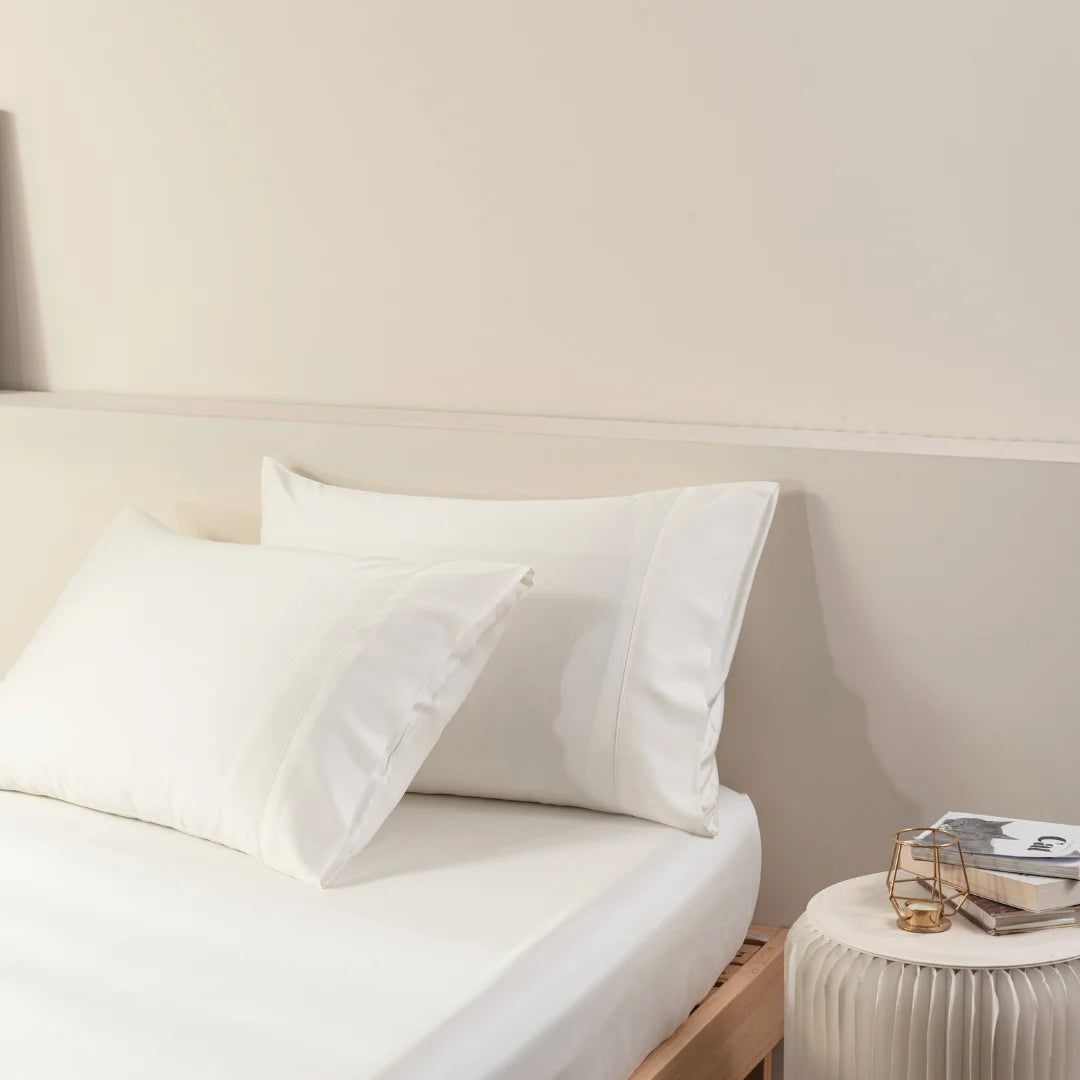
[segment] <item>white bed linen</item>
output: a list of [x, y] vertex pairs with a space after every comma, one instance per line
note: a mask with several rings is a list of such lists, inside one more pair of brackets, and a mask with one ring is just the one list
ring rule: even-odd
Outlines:
[[285, 877], [234, 851], [159, 827], [24, 794], [0, 792], [0, 1055], [4, 1075], [26, 1080], [79, 1078], [221, 1080], [479, 1078], [621, 1080], [681, 1020], [741, 943], [756, 900], [761, 852], [755, 814], [747, 797], [723, 790], [719, 837], [703, 838], [650, 822], [591, 811], [450, 797], [408, 795], [346, 875], [351, 884], [321, 892]]

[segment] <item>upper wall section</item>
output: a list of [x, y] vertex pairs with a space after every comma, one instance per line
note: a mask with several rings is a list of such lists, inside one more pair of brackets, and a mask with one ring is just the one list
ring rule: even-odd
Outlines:
[[0, 108], [15, 119], [1, 146], [9, 249], [2, 310], [20, 312], [19, 334], [8, 332], [0, 380], [15, 387], [253, 399], [1080, 441], [1080, 308], [1077, 298], [1080, 63], [1080, 5], [964, 0], [931, 8], [837, 0], [805, 4], [559, 0], [536, 5], [487, 0], [265, 0], [95, 0], [0, 0]]

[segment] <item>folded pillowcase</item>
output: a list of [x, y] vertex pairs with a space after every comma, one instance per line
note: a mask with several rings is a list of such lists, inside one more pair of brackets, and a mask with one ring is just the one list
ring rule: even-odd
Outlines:
[[461, 557], [518, 559], [536, 568], [537, 585], [522, 605], [501, 647], [415, 779], [411, 790], [567, 804], [639, 816], [703, 834], [716, 834], [719, 789], [715, 753], [723, 712], [723, 691], [753, 577], [775, 507], [778, 485], [766, 482], [723, 484], [596, 499], [507, 501], [411, 497], [342, 489], [306, 479], [267, 459], [262, 478], [262, 542], [345, 553], [425, 559]]
[[104, 533], [0, 688], [0, 788], [40, 794], [167, 826], [238, 849], [295, 878], [327, 886], [388, 817], [485, 664], [532, 577], [526, 566], [491, 562], [443, 562], [433, 565], [222, 543], [183, 537], [129, 509]]

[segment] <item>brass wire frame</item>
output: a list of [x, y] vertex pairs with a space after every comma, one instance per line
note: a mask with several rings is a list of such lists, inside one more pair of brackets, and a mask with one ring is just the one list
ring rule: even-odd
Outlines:
[[[946, 931], [952, 922], [946, 915], [946, 907], [950, 906], [953, 914], [958, 913], [970, 894], [966, 867], [959, 836], [952, 831], [931, 827], [908, 827], [894, 833], [893, 851], [887, 882], [890, 901], [897, 915], [897, 925], [905, 931], [917, 933], [936, 933]], [[916, 871], [899, 865], [904, 848], [932, 850], [933, 874], [920, 874]], [[962, 888], [943, 881], [941, 874], [941, 850], [955, 846], [958, 855], [960, 872], [964, 883]], [[905, 885], [919, 885], [930, 895], [908, 896], [902, 890]], [[936, 909], [912, 910], [907, 901], [926, 901], [936, 904]], [[930, 842], [920, 842], [918, 838], [930, 835]], [[938, 836], [949, 837], [943, 842], [939, 842]]]

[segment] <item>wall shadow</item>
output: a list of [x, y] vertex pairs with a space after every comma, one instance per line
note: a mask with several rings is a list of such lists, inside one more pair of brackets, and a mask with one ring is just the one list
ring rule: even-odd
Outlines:
[[[758, 921], [788, 926], [815, 892], [838, 879], [887, 868], [893, 830], [917, 817], [915, 804], [896, 789], [870, 742], [865, 702], [838, 679], [829, 647], [820, 597], [805, 493], [785, 487], [757, 575], [736, 659], [728, 684], [726, 717], [717, 753], [721, 782], [750, 795], [759, 814], [764, 854]], [[815, 544], [829, 543], [828, 529], [814, 528]]]
[[183, 501], [174, 505], [175, 524], [179, 531], [187, 535], [213, 540], [257, 544], [260, 536], [260, 514], [256, 511], [244, 510], [224, 505]]
[[11, 113], [0, 111], [0, 390], [33, 390], [46, 388], [47, 384], [37, 283], [31, 251], [24, 185], [19, 155], [15, 119]]

